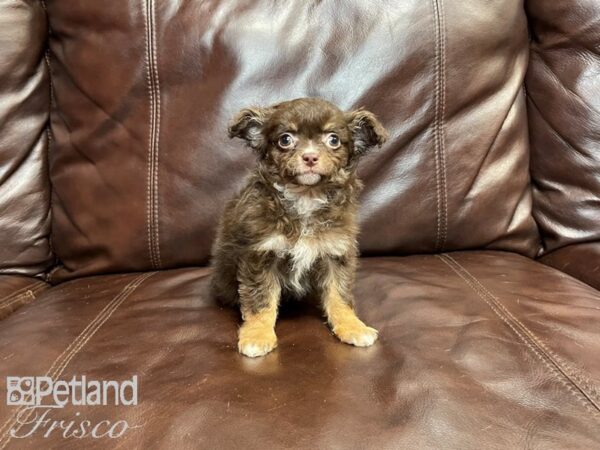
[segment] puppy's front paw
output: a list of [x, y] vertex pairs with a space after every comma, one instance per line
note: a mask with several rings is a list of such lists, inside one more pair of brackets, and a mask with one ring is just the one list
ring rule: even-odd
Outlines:
[[266, 355], [274, 349], [277, 345], [277, 338], [275, 332], [271, 329], [267, 330], [259, 329], [254, 329], [246, 330], [242, 326], [240, 333], [238, 343], [238, 349], [241, 354], [250, 357], [258, 357]]
[[345, 324], [334, 328], [334, 332], [341, 341], [359, 347], [367, 347], [374, 344], [378, 337], [378, 332], [376, 329], [367, 326], [361, 322], [357, 323]]

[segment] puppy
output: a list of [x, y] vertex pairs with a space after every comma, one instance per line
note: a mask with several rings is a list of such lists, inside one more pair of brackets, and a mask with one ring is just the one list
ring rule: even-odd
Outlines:
[[377, 340], [377, 331], [365, 325], [355, 314], [352, 290], [358, 256], [356, 215], [358, 195], [362, 186], [356, 174], [358, 160], [371, 148], [386, 142], [387, 132], [373, 114], [363, 109], [345, 113], [329, 102], [315, 98], [301, 98], [267, 107], [242, 109], [229, 124], [229, 138], [242, 138], [258, 155], [258, 163], [241, 192], [228, 203], [222, 216], [212, 254], [213, 275], [211, 288], [213, 296], [225, 303], [239, 305], [243, 320], [239, 332], [238, 351], [246, 356], [255, 357], [265, 355], [277, 346], [277, 338], [274, 329], [281, 296], [301, 298], [311, 295], [318, 298], [334, 334], [343, 342], [357, 346], [370, 346]]

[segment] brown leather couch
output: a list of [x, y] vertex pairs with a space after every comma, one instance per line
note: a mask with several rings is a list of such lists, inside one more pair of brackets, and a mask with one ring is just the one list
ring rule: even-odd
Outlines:
[[[0, 11], [0, 387], [9, 393], [7, 377], [46, 376], [56, 381], [83, 376], [96, 380], [139, 379], [137, 406], [66, 406], [46, 409], [0, 403], [0, 448], [145, 448], [266, 449], [531, 448], [600, 449], [600, 6], [597, 0], [413, 0], [401, 1], [141, 0], [137, 1], [1, 0]], [[222, 204], [239, 188], [254, 156], [225, 135], [226, 120], [241, 107], [301, 96], [322, 96], [347, 109], [362, 105], [375, 112], [392, 134], [389, 142], [362, 164], [361, 261], [356, 290], [359, 315], [380, 331], [380, 341], [368, 350], [340, 344], [326, 328], [318, 310], [284, 307], [278, 325], [279, 349], [256, 361], [236, 353], [237, 312], [217, 306], [207, 294], [209, 250]], [[64, 434], [68, 423], [105, 426], [125, 420], [130, 428], [119, 437]], [[46, 424], [35, 422], [47, 409]]]

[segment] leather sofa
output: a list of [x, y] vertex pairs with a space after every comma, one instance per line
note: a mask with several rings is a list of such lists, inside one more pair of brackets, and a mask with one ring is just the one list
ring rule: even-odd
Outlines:
[[[403, 448], [503, 449], [510, 448], [600, 449], [600, 6], [596, 0], [531, 0], [283, 1], [257, 0], [155, 1], [1, 0], [0, 13], [0, 385], [8, 400], [0, 402], [0, 448], [398, 449]], [[303, 96], [321, 96], [346, 109], [362, 105], [375, 112], [390, 132], [389, 143], [363, 160], [360, 172], [365, 184], [360, 215], [362, 256], [355, 289], [359, 316], [380, 331], [380, 340], [369, 350], [341, 344], [332, 336], [319, 312], [308, 307], [283, 306], [277, 328], [279, 347], [274, 353], [254, 361], [235, 352], [239, 312], [218, 306], [208, 295], [210, 247], [223, 203], [239, 188], [254, 156], [226, 137], [226, 122], [241, 107]], [[45, 377], [50, 379], [139, 380], [137, 405], [33, 407], [9, 404], [9, 377]], [[124, 420], [129, 428], [119, 437], [109, 435], [106, 427]], [[99, 425], [97, 436], [72, 430]]]

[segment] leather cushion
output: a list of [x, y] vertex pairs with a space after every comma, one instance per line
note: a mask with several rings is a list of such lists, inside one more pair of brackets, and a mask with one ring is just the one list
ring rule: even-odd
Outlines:
[[334, 1], [285, 2], [259, 1], [180, 2], [176, 1], [112, 2], [109, 8], [104, 3], [60, 0], [49, 3], [50, 43], [55, 105], [52, 112], [53, 148], [50, 156], [53, 191], [53, 245], [63, 264], [52, 276], [56, 281], [82, 275], [206, 264], [218, 217], [226, 200], [239, 188], [254, 158], [250, 150], [226, 138], [226, 123], [238, 109], [251, 104], [266, 104], [300, 96], [321, 96], [348, 110], [362, 105], [375, 112], [392, 134], [388, 145], [365, 159], [361, 170], [366, 186], [362, 200], [360, 245], [364, 254], [396, 254], [485, 247], [535, 255], [539, 249], [537, 230], [531, 214], [528, 140], [523, 82], [529, 51], [526, 17], [520, 0], [462, 2], [457, 0], [388, 2]]
[[600, 242], [589, 242], [565, 246], [546, 254], [539, 259], [540, 262], [556, 268], [561, 271], [569, 274], [585, 282], [591, 286], [600, 290]]
[[48, 70], [44, 56], [47, 37], [46, 16], [41, 2], [33, 0], [16, 0], [12, 1], [0, 1], [0, 274], [16, 274], [34, 276], [42, 274], [50, 268], [54, 261], [49, 244], [50, 228], [50, 185], [48, 177], [47, 150], [48, 136], [46, 131], [49, 113], [50, 93]]
[[[531, 20], [532, 41], [530, 62], [526, 77], [531, 143], [531, 163], [535, 216], [544, 240], [543, 254], [571, 245], [600, 242], [600, 91], [598, 50], [600, 46], [600, 3], [595, 0], [563, 0], [559, 1], [529, 0], [526, 7]], [[584, 280], [591, 278], [595, 274], [578, 271]], [[588, 262], [592, 267], [599, 256], [597, 252]], [[600, 276], [596, 274], [592, 284], [598, 284]], [[577, 264], [583, 255], [569, 262]], [[562, 257], [550, 257], [557, 260]]]
[[[277, 327], [279, 347], [265, 358], [254, 360], [237, 355], [235, 344], [239, 313], [216, 306], [207, 298], [209, 269], [185, 269], [155, 273], [95, 277], [68, 282], [44, 292], [39, 300], [4, 321], [0, 331], [1, 384], [5, 375], [50, 375], [63, 380], [84, 374], [89, 378], [123, 380], [137, 374], [140, 379], [139, 406], [67, 407], [52, 412], [52, 418], [71, 420], [79, 410], [88, 420], [126, 420], [141, 427], [127, 432], [117, 443], [126, 448], [171, 448], [175, 447], [228, 448], [444, 448], [597, 448], [600, 444], [599, 422], [600, 350], [600, 294], [583, 283], [527, 258], [501, 252], [473, 252], [444, 255], [362, 259], [356, 291], [359, 316], [380, 330], [380, 341], [371, 349], [359, 349], [339, 343], [327, 329], [319, 312], [285, 306]], [[56, 435], [45, 439], [39, 435], [25, 440], [11, 440], [16, 447], [77, 445]], [[9, 423], [18, 409], [0, 404], [0, 424]]]

